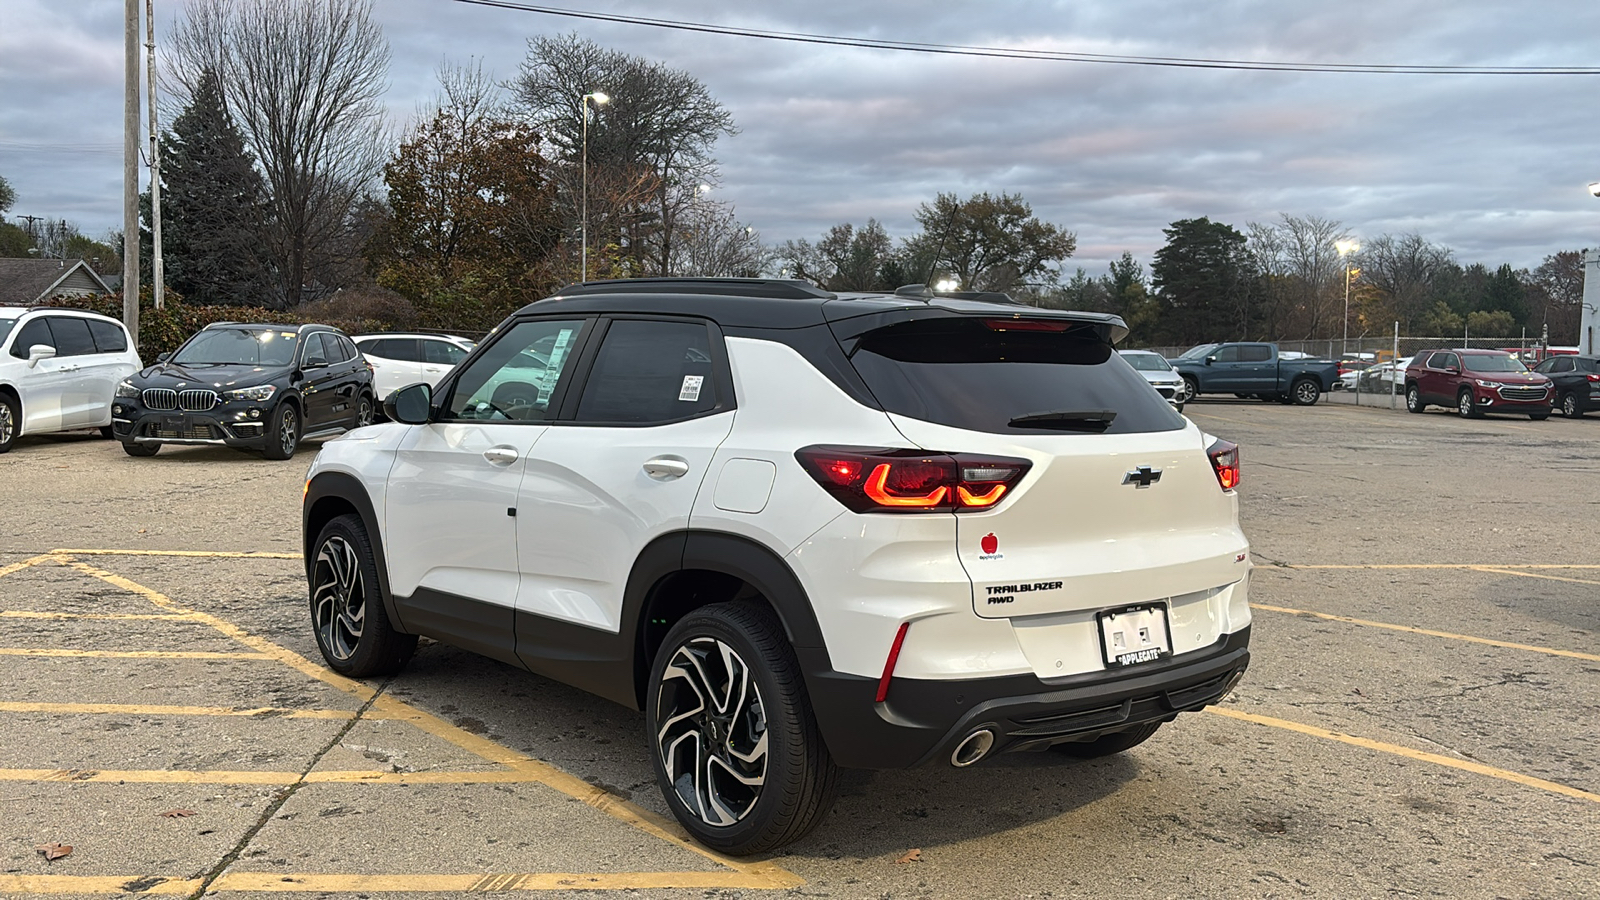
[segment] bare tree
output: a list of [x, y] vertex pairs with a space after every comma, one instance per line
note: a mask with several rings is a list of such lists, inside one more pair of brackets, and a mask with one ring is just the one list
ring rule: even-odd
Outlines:
[[1397, 236], [1385, 234], [1368, 242], [1360, 252], [1357, 259], [1362, 269], [1362, 279], [1370, 284], [1388, 300], [1403, 327], [1408, 329], [1421, 323], [1428, 312], [1433, 298], [1432, 288], [1435, 280], [1445, 268], [1453, 264], [1451, 250], [1432, 244], [1416, 232]]
[[714, 277], [759, 277], [765, 268], [770, 255], [755, 229], [738, 221], [730, 205], [701, 200], [680, 214], [675, 267], [667, 274]]
[[[588, 107], [588, 174], [591, 244], [616, 243], [635, 260], [634, 266], [645, 274], [660, 274], [674, 269], [679, 217], [696, 205], [700, 184], [716, 182], [716, 164], [711, 154], [718, 137], [736, 134], [731, 115], [694, 76], [642, 58], [607, 49], [572, 34], [531, 39], [521, 74], [510, 86], [530, 119], [556, 149], [555, 156], [565, 164], [568, 196], [576, 200], [584, 173], [580, 164], [586, 111], [583, 97], [598, 91], [608, 96], [608, 104]], [[577, 232], [577, 202], [573, 202], [573, 232]]]
[[385, 156], [383, 96], [390, 51], [372, 12], [372, 0], [280, 0], [268, 3], [245, 0], [190, 0], [173, 38], [172, 80], [192, 91], [205, 67], [213, 67], [220, 74], [229, 108], [236, 117], [270, 187], [269, 220], [263, 224], [263, 238], [275, 266], [276, 293], [283, 304], [294, 306], [331, 288], [349, 247], [350, 216], [359, 199], [371, 189]]

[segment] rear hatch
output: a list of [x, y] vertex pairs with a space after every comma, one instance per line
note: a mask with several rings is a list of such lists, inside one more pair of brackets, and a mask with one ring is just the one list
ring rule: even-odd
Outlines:
[[1000, 307], [986, 313], [948, 312], [855, 329], [834, 323], [854, 367], [908, 440], [923, 450], [973, 457], [1027, 461], [1027, 471], [992, 508], [957, 511], [957, 552], [973, 583], [974, 610], [980, 617], [1003, 618], [1119, 608], [1206, 591], [1237, 582], [1248, 568], [1233, 492], [1223, 490], [1206, 450], [1211, 439], [1177, 413], [1114, 350], [1110, 341], [1119, 322]]

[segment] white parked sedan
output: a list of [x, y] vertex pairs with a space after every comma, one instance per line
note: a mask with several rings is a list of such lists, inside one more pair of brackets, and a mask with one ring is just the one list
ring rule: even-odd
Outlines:
[[1164, 357], [1152, 351], [1130, 350], [1118, 351], [1127, 362], [1145, 378], [1177, 411], [1181, 412], [1187, 399], [1187, 385]]
[[444, 335], [414, 334], [377, 334], [359, 335], [352, 338], [373, 368], [375, 389], [381, 401], [394, 391], [411, 384], [426, 383], [433, 386], [472, 350], [474, 343], [464, 338]]
[[124, 326], [117, 320], [81, 309], [0, 307], [0, 454], [10, 450], [16, 438], [22, 435], [99, 427], [109, 437], [113, 397], [119, 383], [143, 367]]

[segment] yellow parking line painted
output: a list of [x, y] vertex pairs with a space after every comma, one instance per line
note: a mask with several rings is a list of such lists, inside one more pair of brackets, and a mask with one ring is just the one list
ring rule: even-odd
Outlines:
[[802, 886], [804, 881], [786, 872], [782, 876], [721, 872], [532, 873], [518, 874], [420, 874], [398, 875], [229, 872], [212, 884], [210, 891], [267, 892], [323, 892], [336, 893], [381, 892], [492, 893], [519, 891], [718, 889], [778, 889]]
[[355, 711], [277, 708], [273, 707], [249, 708], [133, 704], [14, 702], [0, 701], [0, 712], [20, 713], [79, 714], [161, 715], [182, 716], [349, 720], [355, 715]]
[[1287, 564], [1258, 566], [1256, 571], [1271, 571], [1277, 569], [1308, 570], [1475, 570], [1505, 571], [1512, 574], [1525, 570], [1600, 570], [1600, 565], [1584, 564], [1503, 564], [1481, 563], [1457, 563], [1453, 564]]
[[38, 782], [43, 781], [112, 783], [155, 783], [287, 785], [297, 782], [301, 777], [297, 772], [208, 770], [200, 771], [154, 770], [44, 769], [0, 769], [0, 782]]
[[1339, 742], [1371, 750], [1469, 772], [1577, 799], [1600, 803], [1599, 794], [1508, 770], [1419, 750], [1412, 748], [1333, 731], [1303, 723], [1213, 706], [1206, 709], [1208, 713]]
[[1472, 570], [1491, 574], [1512, 575], [1521, 577], [1556, 581], [1568, 583], [1591, 585], [1600, 585], [1600, 581], [1583, 579], [1570, 578], [1544, 574], [1528, 571], [1519, 571], [1506, 567], [1484, 566], [1472, 566]]
[[57, 556], [53, 554], [45, 554], [0, 567], [0, 578], [44, 562], [56, 560]]
[[[391, 875], [249, 872], [227, 872], [210, 885], [209, 892], [307, 893], [413, 893], [428, 892], [452, 894], [557, 891], [701, 889], [764, 890], [803, 886], [804, 881], [785, 872], [781, 875], [711, 872], [535, 873], [477, 874], [397, 874]], [[35, 894], [98, 894], [183, 895], [200, 888], [202, 880], [140, 876], [0, 875], [0, 893]]]
[[96, 650], [74, 650], [55, 648], [0, 648], [0, 656], [100, 658], [157, 659], [268, 659], [272, 658], [269, 654], [254, 652], [165, 651], [118, 651]]
[[[206, 613], [182, 607], [163, 594], [118, 575], [66, 557], [62, 561], [70, 567], [142, 597], [164, 610], [191, 615], [231, 638], [314, 679], [371, 703], [370, 712], [388, 719], [401, 720], [480, 757], [510, 767], [510, 775], [544, 785], [579, 800], [616, 819], [667, 842], [747, 876], [771, 880], [777, 887], [802, 883], [797, 877], [772, 863], [742, 861], [718, 854], [694, 842], [677, 824], [557, 768], [469, 732], [387, 694], [380, 695], [369, 685], [344, 677], [289, 650], [257, 636], [229, 622]], [[329, 773], [310, 773], [306, 781], [329, 777]]]
[[419, 772], [314, 770], [306, 775], [303, 780], [308, 783], [417, 784], [494, 784], [543, 783], [538, 773], [517, 769], [488, 769], [482, 770], [424, 771]]
[[71, 556], [156, 556], [179, 557], [218, 558], [302, 559], [302, 554], [296, 553], [261, 551], [207, 551], [161, 550], [107, 549], [59, 549], [52, 551], [52, 555]]
[[1264, 604], [1251, 601], [1252, 610], [1262, 610], [1317, 618], [1332, 621], [1468, 642], [1490, 646], [1600, 662], [1600, 654], [1594, 654], [1491, 639], [1473, 636], [1368, 620], [1313, 611]]
[[203, 882], [199, 879], [167, 878], [156, 876], [93, 876], [0, 874], [0, 894], [74, 894], [123, 895], [137, 890], [139, 896], [154, 895], [187, 895], [199, 888]]
[[44, 612], [14, 610], [10, 611], [0, 611], [0, 618], [67, 620], [122, 620], [145, 621], [194, 621], [194, 616], [182, 614], [110, 614], [88, 613]]

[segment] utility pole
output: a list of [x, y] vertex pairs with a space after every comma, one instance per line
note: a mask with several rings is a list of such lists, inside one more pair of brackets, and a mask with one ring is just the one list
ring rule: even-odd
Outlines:
[[139, 246], [139, 217], [138, 213], [140, 104], [139, 87], [139, 29], [140, 19], [139, 0], [125, 0], [124, 181], [123, 296], [124, 322], [136, 347], [138, 342], [140, 261]]
[[149, 158], [152, 201], [152, 252], [154, 309], [163, 309], [164, 293], [164, 264], [162, 252], [161, 186], [156, 95], [156, 76], [153, 10], [152, 0], [145, 0], [149, 139]]

